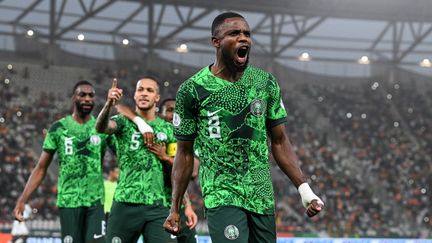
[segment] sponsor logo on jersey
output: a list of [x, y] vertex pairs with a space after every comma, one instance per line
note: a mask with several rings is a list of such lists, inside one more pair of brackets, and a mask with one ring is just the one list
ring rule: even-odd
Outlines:
[[177, 127], [181, 124], [181, 119], [178, 113], [173, 113], [173, 124], [176, 128]]
[[63, 240], [63, 243], [73, 243], [73, 237], [70, 235], [66, 235]]
[[225, 237], [230, 240], [234, 240], [238, 238], [239, 236], [239, 232], [238, 228], [234, 225], [229, 225], [225, 228], [224, 233]]
[[167, 134], [162, 132], [158, 132], [156, 135], [157, 139], [160, 141], [166, 141], [168, 137], [167, 138]]
[[258, 117], [264, 115], [266, 111], [266, 104], [263, 100], [259, 99], [254, 99], [251, 104], [250, 106], [250, 110], [253, 115]]
[[121, 243], [122, 241], [120, 237], [116, 236], [114, 237], [113, 237], [111, 242], [114, 243]]
[[101, 139], [99, 135], [92, 135], [90, 138], [90, 143], [94, 145], [99, 145], [101, 143]]

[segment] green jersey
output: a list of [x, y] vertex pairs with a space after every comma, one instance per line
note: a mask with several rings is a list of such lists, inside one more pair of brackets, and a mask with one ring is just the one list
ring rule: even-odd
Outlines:
[[205, 204], [205, 207], [210, 208], [229, 205], [236, 206], [261, 214], [274, 214], [274, 198], [268, 158], [267, 129], [285, 122], [287, 115], [281, 99], [280, 89], [274, 77], [270, 74], [262, 70], [248, 66], [240, 79], [236, 82], [231, 82], [218, 78], [212, 74], [209, 67], [204, 68], [181, 85], [177, 93], [175, 111], [173, 123], [175, 136], [180, 140], [194, 140], [196, 148], [199, 148], [200, 166], [200, 181]]
[[[112, 118], [117, 124], [118, 129], [115, 135], [117, 142], [117, 157], [119, 164], [119, 179], [114, 198], [115, 201], [119, 202], [136, 203], [148, 205], [161, 205], [168, 207], [170, 202], [166, 199], [166, 193], [164, 177], [164, 162], [161, 161], [145, 147], [143, 137], [134, 123], [121, 115], [117, 115]], [[147, 123], [154, 129], [154, 143], [164, 143], [168, 145], [175, 142], [172, 125], [159, 117], [154, 120]]]
[[108, 135], [97, 133], [95, 127], [96, 120], [93, 116], [84, 124], [77, 123], [70, 115], [54, 122], [47, 134], [43, 144], [44, 151], [51, 153], [57, 152], [59, 164], [58, 190], [57, 199], [57, 206], [71, 208], [92, 206], [96, 203], [102, 203], [104, 193], [103, 188], [102, 161], [105, 153], [108, 137]]

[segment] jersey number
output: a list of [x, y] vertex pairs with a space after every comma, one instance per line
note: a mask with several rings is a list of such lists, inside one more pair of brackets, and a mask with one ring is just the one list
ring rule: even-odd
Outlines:
[[72, 139], [74, 138], [65, 138], [64, 145], [65, 143], [65, 154], [68, 155], [72, 155], [73, 153], [73, 143]]
[[138, 149], [140, 145], [140, 141], [139, 140], [142, 135], [142, 134], [138, 132], [134, 132], [134, 133], [131, 138], [131, 142], [130, 147], [131, 150], [136, 150]]
[[219, 116], [215, 115], [213, 116], [209, 116], [209, 122], [208, 120], [209, 130], [209, 134], [210, 138], [221, 138], [220, 127], [220, 125]]

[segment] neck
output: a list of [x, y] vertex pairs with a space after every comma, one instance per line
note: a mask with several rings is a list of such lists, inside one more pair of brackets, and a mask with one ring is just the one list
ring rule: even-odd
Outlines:
[[147, 110], [140, 109], [137, 107], [136, 106], [135, 112], [143, 118], [144, 118], [144, 120], [148, 122], [151, 121], [155, 120], [157, 118], [155, 110], [155, 106]]
[[228, 66], [228, 65], [217, 59], [210, 69], [213, 74], [214, 75], [219, 78], [232, 82], [235, 82], [239, 80], [243, 74], [244, 73], [236, 70], [231, 70]]
[[72, 114], [72, 118], [77, 122], [81, 124], [83, 124], [87, 122], [90, 118], [90, 116], [88, 113], [87, 115], [81, 114], [77, 111], [74, 111]]

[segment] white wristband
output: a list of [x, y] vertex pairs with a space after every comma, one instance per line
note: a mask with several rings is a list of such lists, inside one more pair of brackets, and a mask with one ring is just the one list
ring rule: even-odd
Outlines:
[[132, 121], [137, 125], [138, 129], [139, 130], [141, 134], [148, 133], [153, 133], [153, 129], [141, 118], [139, 116], [135, 116]]
[[298, 187], [298, 191], [301, 197], [302, 203], [305, 208], [307, 208], [310, 204], [312, 200], [316, 199], [320, 205], [321, 203], [322, 207], [324, 204], [320, 198], [314, 193], [308, 184], [309, 183], [303, 183]]

